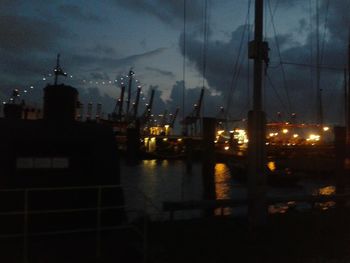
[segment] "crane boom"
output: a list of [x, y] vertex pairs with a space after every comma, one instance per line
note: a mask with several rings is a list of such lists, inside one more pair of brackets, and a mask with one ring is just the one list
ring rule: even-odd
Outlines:
[[138, 112], [138, 108], [140, 96], [141, 90], [141, 86], [138, 86], [137, 89], [136, 100], [134, 106], [133, 120], [134, 119], [138, 118], [137, 117]]

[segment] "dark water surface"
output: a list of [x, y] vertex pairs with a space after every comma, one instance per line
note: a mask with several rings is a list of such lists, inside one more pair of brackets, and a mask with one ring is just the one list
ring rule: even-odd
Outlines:
[[[162, 203], [166, 201], [177, 201], [202, 200], [202, 190], [201, 163], [194, 163], [190, 174], [186, 172], [186, 164], [180, 160], [144, 160], [139, 165], [133, 166], [128, 166], [123, 163], [121, 167], [122, 177], [122, 182], [125, 193], [126, 204], [129, 210], [133, 211], [134, 215], [139, 215], [139, 213], [146, 211], [153, 219], [160, 220], [168, 218], [168, 214], [162, 211]], [[222, 163], [217, 163], [215, 167], [216, 199], [240, 199], [246, 197], [247, 192], [246, 187], [232, 178], [231, 172], [226, 164]], [[279, 188], [273, 187], [268, 187], [268, 194], [275, 196], [290, 196], [304, 194], [334, 194], [335, 188], [332, 182], [324, 180], [309, 180], [300, 181], [296, 186]], [[284, 213], [291, 207], [301, 210], [310, 208], [310, 205], [301, 203], [296, 205], [291, 199], [291, 202], [278, 204], [269, 207], [269, 213]], [[233, 209], [227, 207], [222, 211], [215, 212], [234, 216], [245, 216], [247, 207], [238, 207]], [[200, 211], [177, 212], [177, 218], [190, 218], [200, 216]], [[333, 203], [322, 204], [321, 209], [328, 209]]]

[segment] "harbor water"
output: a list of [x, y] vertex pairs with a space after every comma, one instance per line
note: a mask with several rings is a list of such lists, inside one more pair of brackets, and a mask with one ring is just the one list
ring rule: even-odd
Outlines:
[[[185, 162], [181, 160], [143, 160], [137, 165], [133, 166], [121, 165], [121, 175], [127, 208], [132, 217], [137, 216], [145, 212], [154, 220], [165, 220], [169, 218], [169, 214], [162, 211], [162, 202], [176, 201], [202, 200], [202, 190], [201, 163], [194, 163], [192, 169], [191, 173], [187, 172]], [[268, 187], [267, 192], [269, 196], [291, 196], [290, 202], [271, 205], [268, 207], [270, 213], [285, 213], [290, 209], [305, 210], [312, 208], [308, 203], [296, 203], [292, 200], [292, 196], [301, 195], [330, 195], [335, 193], [335, 188], [334, 184], [331, 180], [319, 179], [305, 179], [299, 181], [296, 185], [285, 187]], [[244, 199], [247, 195], [247, 189], [245, 185], [240, 183], [236, 180], [227, 165], [223, 163], [216, 163], [215, 168], [215, 187], [217, 199]], [[238, 217], [245, 217], [247, 212], [247, 207], [242, 207], [218, 209], [214, 213]], [[176, 213], [176, 218], [181, 219], [187, 219], [201, 216], [201, 211], [189, 211], [183, 212], [181, 211]], [[335, 204], [329, 201], [328, 203], [318, 204], [320, 209], [328, 209]]]

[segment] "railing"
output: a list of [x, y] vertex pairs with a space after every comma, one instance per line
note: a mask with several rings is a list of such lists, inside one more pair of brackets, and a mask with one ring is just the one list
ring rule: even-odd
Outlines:
[[[221, 209], [221, 215], [223, 215], [223, 208], [231, 208], [241, 206], [247, 206], [250, 201], [246, 198], [243, 199], [237, 199], [235, 200], [231, 199], [209, 200], [197, 200], [177, 202], [163, 202], [163, 211], [171, 213], [169, 215], [170, 220], [174, 220], [175, 212], [179, 211], [198, 210], [208, 210]], [[350, 193], [343, 193], [345, 194], [323, 195], [305, 195], [283, 196], [267, 196], [267, 205], [272, 205], [274, 204], [291, 202], [292, 201], [298, 203], [307, 203], [311, 204], [311, 207], [315, 207], [315, 204], [319, 203], [323, 203], [331, 201], [336, 202], [343, 204], [350, 200]]]
[[[121, 185], [98, 185], [96, 186], [62, 187], [38, 188], [14, 189], [4, 189], [0, 190], [0, 194], [16, 194], [19, 199], [22, 192], [22, 209], [0, 208], [0, 218], [4, 216], [16, 216], [23, 217], [23, 227], [22, 231], [14, 233], [9, 233], [5, 234], [0, 232], [0, 239], [9, 238], [23, 238], [23, 262], [27, 263], [29, 248], [28, 241], [29, 237], [44, 236], [67, 234], [96, 232], [96, 257], [101, 258], [101, 232], [104, 231], [124, 229], [130, 229], [137, 232], [142, 240], [142, 249], [145, 263], [147, 259], [147, 218], [144, 211], [127, 210], [127, 207], [123, 205], [104, 205], [109, 201], [103, 199], [104, 193], [108, 191], [123, 191]], [[31, 216], [38, 215], [44, 216], [57, 214], [64, 215], [76, 213], [86, 213], [84, 212], [95, 213], [95, 217], [96, 225], [83, 228], [73, 228], [45, 231], [30, 231]], [[44, 208], [30, 209], [33, 205], [30, 197], [34, 194], [47, 192], [48, 193], [77, 192], [84, 190], [89, 191], [95, 191], [95, 203], [92, 207], [91, 204], [84, 204], [83, 207], [63, 208]], [[104, 225], [102, 218], [104, 211], [113, 211], [120, 212], [120, 216], [126, 215], [130, 213], [138, 213], [144, 220], [143, 232], [131, 224], [125, 222], [118, 222], [114, 225]], [[145, 202], [150, 202], [144, 197]]]

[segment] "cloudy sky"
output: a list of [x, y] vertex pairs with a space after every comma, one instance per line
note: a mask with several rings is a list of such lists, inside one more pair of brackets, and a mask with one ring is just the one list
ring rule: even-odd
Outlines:
[[[82, 102], [103, 103], [103, 112], [111, 112], [120, 93], [120, 84], [132, 66], [143, 91], [143, 104], [149, 100], [150, 88], [156, 89], [155, 112], [160, 114], [165, 110], [172, 112], [180, 106], [180, 117], [190, 112], [193, 104], [197, 102], [203, 83], [206, 89], [203, 110], [206, 116], [218, 116], [220, 106], [224, 107], [232, 119], [245, 118], [251, 105], [252, 85], [252, 63], [247, 60], [247, 43], [253, 35], [254, 0], [186, 0], [186, 20], [184, 32], [184, 0], [51, 0], [0, 0], [0, 100], [7, 101], [13, 88], [18, 88], [27, 102], [40, 105], [42, 96], [41, 89], [53, 80], [49, 75], [55, 66], [56, 54], [61, 53], [61, 65], [69, 76], [61, 81], [78, 88]], [[284, 119], [288, 120], [290, 113], [295, 112], [299, 121], [315, 122], [317, 115], [316, 58], [317, 39], [316, 34], [316, 6], [319, 1], [319, 38], [321, 73], [321, 86], [325, 121], [341, 124], [344, 118], [343, 70], [347, 62], [347, 42], [350, 23], [349, 0], [265, 0], [264, 35], [270, 46], [270, 60], [264, 83], [264, 104], [269, 120], [276, 120], [276, 112], [281, 112]], [[287, 63], [307, 64], [312, 66], [291, 65]], [[181, 110], [185, 104], [185, 113]]]

